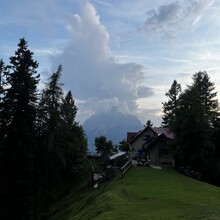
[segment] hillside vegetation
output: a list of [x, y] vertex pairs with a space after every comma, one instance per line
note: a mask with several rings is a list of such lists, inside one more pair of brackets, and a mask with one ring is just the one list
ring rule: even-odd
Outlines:
[[93, 190], [87, 186], [75, 187], [72, 192], [52, 208], [54, 213], [51, 216], [50, 220], [71, 220], [83, 219], [87, 220], [91, 219], [102, 220], [135, 219], [139, 220], [154, 219], [205, 219], [209, 220], [220, 219], [220, 188], [184, 176], [171, 169], [167, 168], [160, 170], [144, 167], [132, 167], [123, 178], [117, 177], [112, 181], [101, 185], [100, 190]]

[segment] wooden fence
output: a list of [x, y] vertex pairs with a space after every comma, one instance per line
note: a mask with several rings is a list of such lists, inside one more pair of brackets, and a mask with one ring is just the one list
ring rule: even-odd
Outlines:
[[104, 182], [105, 181], [110, 180], [118, 174], [121, 174], [121, 178], [125, 174], [132, 164], [132, 160], [129, 160], [125, 165], [120, 168], [121, 167], [113, 167], [109, 168], [104, 172], [99, 172], [95, 171], [93, 165], [92, 168], [92, 178], [93, 188], [99, 188], [100, 183]]
[[125, 174], [132, 164], [132, 160], [130, 160], [122, 167], [121, 168], [121, 176], [123, 176]]

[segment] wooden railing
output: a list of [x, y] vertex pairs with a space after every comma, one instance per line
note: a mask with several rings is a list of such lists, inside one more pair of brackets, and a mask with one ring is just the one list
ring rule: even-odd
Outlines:
[[103, 172], [99, 172], [95, 171], [93, 165], [92, 168], [92, 178], [93, 188], [99, 188], [100, 183], [113, 178], [115, 176], [120, 173], [121, 175], [121, 177], [125, 174], [132, 164], [132, 160], [129, 160], [124, 166], [120, 168], [118, 167], [112, 167], [104, 173]]
[[132, 160], [130, 160], [122, 167], [121, 168], [121, 176], [123, 176], [125, 174], [132, 164]]

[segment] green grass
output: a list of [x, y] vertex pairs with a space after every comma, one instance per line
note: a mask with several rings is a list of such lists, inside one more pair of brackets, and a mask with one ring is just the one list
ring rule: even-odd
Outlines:
[[93, 191], [87, 187], [82, 187], [77, 190], [73, 190], [68, 196], [54, 206], [55, 213], [49, 220], [85, 220], [93, 219], [98, 220], [119, 220], [123, 219], [130, 220], [162, 219], [160, 220], [179, 219], [185, 219], [220, 220], [220, 188], [184, 176], [177, 173], [171, 169], [164, 169], [160, 170], [144, 167], [132, 167], [123, 178], [117, 178], [107, 184], [108, 183], [103, 183], [100, 190], [95, 190]]

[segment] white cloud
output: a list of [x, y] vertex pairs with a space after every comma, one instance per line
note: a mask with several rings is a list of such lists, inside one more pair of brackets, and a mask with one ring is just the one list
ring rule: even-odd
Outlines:
[[54, 56], [61, 53], [61, 50], [54, 48], [48, 48], [38, 49], [36, 48], [31, 50], [34, 52], [35, 56]]
[[60, 63], [63, 65], [63, 80], [66, 88], [71, 88], [75, 97], [80, 100], [84, 100], [84, 102], [80, 104], [81, 114], [85, 114], [90, 109], [88, 117], [93, 112], [108, 111], [117, 106], [122, 112], [134, 113], [137, 109], [136, 100], [141, 97], [147, 97], [152, 95], [153, 93], [152, 89], [143, 85], [145, 78], [146, 70], [144, 66], [134, 63], [120, 63], [117, 58], [111, 56], [111, 51], [109, 47], [109, 35], [107, 31], [100, 21], [98, 14], [92, 4], [88, 3], [83, 7], [81, 14], [75, 14], [70, 18], [66, 27], [70, 32], [70, 38], [69, 43], [62, 53], [56, 56], [51, 57], [55, 67]]
[[140, 29], [146, 31], [150, 36], [158, 33], [164, 35], [164, 37], [172, 38], [175, 37], [178, 32], [192, 31], [198, 24], [205, 12], [216, 0], [185, 0], [183, 1], [176, 1], [169, 4], [160, 6], [157, 10], [154, 9], [147, 12], [147, 18], [144, 24]]
[[[141, 0], [133, 1], [119, 0], [88, 0], [94, 4], [85, 4], [86, 0], [47, 0], [36, 1], [32, 0], [19, 0], [19, 4], [15, 4], [13, 0], [1, 0], [0, 5], [0, 29], [1, 33], [0, 42], [1, 57], [7, 62], [9, 57], [13, 54], [19, 39], [24, 36], [28, 41], [29, 45], [40, 65], [39, 70], [42, 80], [46, 81], [50, 73], [55, 71], [60, 62], [63, 66], [63, 82], [66, 90], [71, 89], [76, 100], [80, 122], [91, 116], [94, 112], [107, 111], [113, 106], [119, 106], [122, 111], [128, 111], [135, 114], [144, 120], [151, 119], [161, 111], [161, 102], [165, 99], [164, 95], [175, 78], [183, 85], [190, 83], [192, 74], [200, 70], [207, 70], [216, 85], [219, 93], [219, 72], [219, 49], [220, 43], [219, 32], [220, 18], [219, 20], [220, 1], [208, 0], [155, 0], [151, 1]], [[137, 32], [137, 27], [141, 27], [141, 31]], [[146, 34], [153, 37], [146, 39]], [[149, 84], [153, 89], [147, 87]]]

